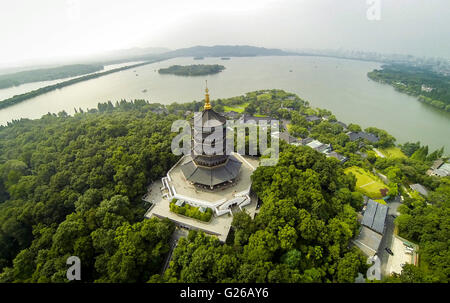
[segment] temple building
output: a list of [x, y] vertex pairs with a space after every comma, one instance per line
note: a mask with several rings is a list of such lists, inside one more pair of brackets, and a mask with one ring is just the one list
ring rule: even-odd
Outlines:
[[[235, 156], [226, 154], [227, 140], [226, 118], [213, 110], [210, 103], [208, 89], [206, 88], [204, 111], [194, 114], [192, 131], [193, 135], [193, 147], [191, 151], [191, 155], [185, 158], [181, 165], [181, 169], [187, 181], [199, 187], [209, 188], [210, 190], [227, 185], [234, 182], [238, 176], [242, 163]], [[213, 132], [220, 128], [222, 136], [218, 138], [211, 139]], [[213, 151], [208, 154], [204, 151]], [[213, 150], [217, 147], [219, 147], [217, 151]]]
[[[168, 171], [166, 176], [159, 181], [152, 184], [149, 189], [145, 199], [152, 204], [144, 217], [168, 218], [181, 228], [200, 230], [218, 237], [220, 241], [224, 242], [230, 229], [234, 211], [242, 211], [244, 207], [253, 217], [256, 211], [256, 198], [251, 196], [251, 176], [259, 164], [259, 158], [251, 157], [232, 152], [227, 152], [227, 144], [234, 144], [227, 141], [227, 133], [226, 118], [213, 110], [210, 102], [208, 88], [206, 88], [205, 101], [203, 111], [194, 114], [191, 124], [191, 143], [192, 148], [189, 154], [182, 156], [178, 162]], [[213, 216], [209, 222], [200, 221], [193, 218], [175, 213], [170, 210], [170, 203], [174, 203], [179, 206], [187, 204], [198, 209], [203, 212], [208, 209], [212, 210]]]

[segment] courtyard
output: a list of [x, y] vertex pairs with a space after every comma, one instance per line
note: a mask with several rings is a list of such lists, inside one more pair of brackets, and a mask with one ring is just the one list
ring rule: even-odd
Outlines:
[[[170, 177], [169, 184], [176, 194], [176, 198], [192, 202], [197, 202], [206, 205], [211, 208], [215, 208], [229, 201], [234, 201], [237, 197], [246, 195], [250, 197], [250, 203], [243, 208], [253, 217], [255, 213], [257, 204], [257, 199], [249, 195], [251, 184], [251, 175], [260, 162], [255, 158], [237, 155], [235, 155], [242, 163], [238, 178], [234, 183], [222, 188], [214, 190], [204, 189], [197, 187], [187, 182], [181, 170], [179, 161], [166, 175]], [[149, 186], [148, 192], [143, 199], [152, 204], [145, 215], [146, 218], [167, 218], [174, 222], [177, 226], [187, 229], [199, 230], [212, 235], [217, 236], [220, 241], [225, 242], [230, 229], [233, 218], [233, 212], [240, 211], [240, 206], [236, 206], [227, 213], [219, 216], [214, 214], [210, 222], [204, 222], [175, 213], [170, 210], [170, 203], [173, 197], [169, 197], [163, 198], [163, 183], [159, 180]]]

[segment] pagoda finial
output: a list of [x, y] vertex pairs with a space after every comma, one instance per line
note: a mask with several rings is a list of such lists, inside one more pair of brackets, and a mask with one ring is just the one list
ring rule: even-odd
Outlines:
[[212, 108], [210, 103], [209, 96], [209, 90], [207, 84], [207, 79], [206, 82], [205, 97], [205, 101], [204, 110], [208, 110]]

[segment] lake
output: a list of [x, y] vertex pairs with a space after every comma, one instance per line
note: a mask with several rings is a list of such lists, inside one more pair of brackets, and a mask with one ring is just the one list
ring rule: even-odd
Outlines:
[[[230, 97], [261, 89], [281, 89], [298, 94], [301, 98], [310, 102], [311, 106], [329, 109], [344, 123], [356, 123], [364, 127], [373, 126], [384, 129], [397, 138], [397, 144], [409, 141], [419, 141], [430, 146], [431, 150], [444, 146], [448, 155], [450, 150], [450, 114], [436, 109], [420, 102], [416, 98], [396, 92], [392, 87], [374, 82], [367, 77], [367, 72], [380, 67], [380, 63], [332, 58], [291, 56], [287, 57], [234, 57], [229, 60], [222, 60], [218, 58], [206, 58], [202, 60], [193, 60], [193, 58], [177, 58], [123, 71], [63, 88], [10, 107], [0, 110], [0, 125], [17, 118], [37, 118], [49, 112], [54, 113], [64, 110], [70, 114], [77, 108], [87, 109], [96, 107], [98, 102], [140, 99], [167, 104], [174, 102], [188, 102], [202, 99], [204, 95], [204, 80], [207, 79], [212, 99]], [[170, 75], [160, 75], [156, 70], [175, 64], [183, 65], [192, 64], [220, 64], [226, 67], [225, 71], [214, 75], [195, 77], [186, 77]]]
[[[35, 82], [22, 84], [22, 85], [10, 87], [5, 89], [0, 89], [0, 100], [4, 100], [13, 97], [13, 96], [22, 94], [47, 86], [56, 84], [65, 81], [80, 77], [80, 76], [73, 76], [75, 77], [69, 77], [61, 79]], [[137, 61], [135, 62], [130, 62], [117, 64], [105, 65], [103, 69], [96, 72], [90, 73], [85, 74], [81, 76], [84, 76], [96, 73], [99, 73], [126, 66], [141, 63], [144, 61]]]

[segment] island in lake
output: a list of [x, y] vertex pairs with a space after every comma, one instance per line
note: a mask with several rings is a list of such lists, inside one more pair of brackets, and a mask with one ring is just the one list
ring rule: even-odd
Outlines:
[[175, 65], [165, 68], [159, 69], [159, 74], [170, 74], [182, 76], [198, 76], [214, 74], [218, 73], [224, 70], [225, 68], [224, 66], [216, 64], [212, 65], [196, 64], [198, 65], [189, 65], [187, 66]]

